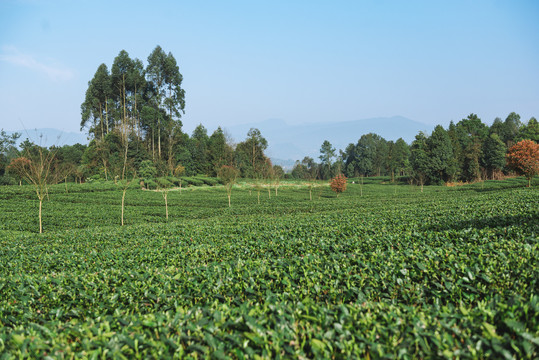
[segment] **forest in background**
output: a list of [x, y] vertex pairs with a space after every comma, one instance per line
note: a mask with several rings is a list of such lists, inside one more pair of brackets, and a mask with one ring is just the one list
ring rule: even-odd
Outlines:
[[474, 113], [456, 123], [451, 122], [447, 130], [439, 124], [430, 135], [420, 132], [410, 145], [401, 138], [393, 142], [373, 133], [359, 134], [357, 143], [351, 143], [344, 149], [335, 149], [329, 141], [322, 142], [318, 159], [307, 157], [296, 161], [294, 168], [286, 175], [280, 166], [273, 165], [265, 153], [268, 143], [257, 128], [250, 129], [244, 141], [235, 143], [220, 127], [210, 135], [201, 123], [190, 135], [182, 131], [182, 117], [185, 107], [185, 91], [181, 86], [183, 79], [174, 56], [157, 46], [148, 57], [146, 68], [140, 59], [132, 59], [124, 49], [120, 52], [109, 69], [106, 64], [101, 64], [89, 82], [84, 101], [81, 106], [81, 130], [86, 129], [92, 141], [87, 145], [78, 144], [43, 148], [26, 138], [17, 148], [15, 144], [20, 134], [7, 135], [3, 130], [0, 134], [0, 184], [20, 183], [23, 177], [15, 171], [18, 162], [47, 154], [51, 156], [51, 181], [83, 181], [101, 179], [124, 178], [127, 173], [136, 173], [144, 177], [158, 177], [173, 175], [216, 177], [223, 166], [235, 167], [241, 177], [257, 179], [277, 176], [298, 179], [328, 179], [341, 173], [348, 177], [375, 176], [407, 177], [408, 181], [423, 185], [462, 181], [471, 182], [483, 179], [495, 179], [512, 172], [513, 168], [507, 166], [506, 157], [508, 150], [522, 139], [539, 143], [539, 125], [535, 117], [523, 122], [517, 113], [512, 112], [503, 120], [497, 117], [490, 127]]

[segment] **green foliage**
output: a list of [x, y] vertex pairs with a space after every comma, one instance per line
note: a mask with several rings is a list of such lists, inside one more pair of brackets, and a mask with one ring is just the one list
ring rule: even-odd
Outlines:
[[205, 185], [214, 186], [219, 184], [220, 183], [218, 179], [209, 177], [199, 176], [195, 179], [202, 181]]
[[117, 212], [117, 199], [121, 192], [113, 183], [82, 184], [66, 195], [60, 185], [50, 187], [50, 202], [45, 202], [48, 229], [44, 235], [32, 233], [28, 222], [34, 195], [30, 186], [7, 186], [0, 193], [0, 350], [6, 357], [87, 357], [166, 358], [170, 357], [359, 358], [538, 358], [539, 320], [539, 242], [538, 192], [522, 187], [523, 179], [486, 183], [484, 188], [473, 185], [458, 188], [428, 187], [422, 195], [413, 187], [401, 186], [395, 196], [392, 185], [383, 185], [389, 178], [366, 181], [360, 198], [359, 185], [351, 184], [338, 200], [327, 196], [309, 202], [306, 187], [282, 185], [279, 196], [266, 199], [258, 207], [246, 189], [235, 189], [235, 206], [229, 209], [222, 199], [222, 190], [208, 187], [182, 193], [170, 191], [170, 203], [181, 202], [181, 206], [170, 206], [172, 222], [164, 223], [161, 194], [129, 188], [128, 225], [120, 229], [110, 217]]
[[152, 179], [144, 179], [144, 185], [146, 189], [152, 190], [156, 190], [158, 187], [159, 186], [157, 182]]
[[144, 178], [152, 178], [156, 176], [157, 174], [157, 170], [152, 161], [148, 160], [145, 160], [141, 162], [141, 163], [138, 170], [139, 175]]
[[161, 177], [156, 179], [156, 183], [157, 183], [159, 188], [170, 188], [174, 186], [174, 185], [168, 178], [164, 177]]
[[185, 184], [195, 186], [200, 186], [204, 185], [204, 181], [195, 177], [182, 177], [182, 180]]

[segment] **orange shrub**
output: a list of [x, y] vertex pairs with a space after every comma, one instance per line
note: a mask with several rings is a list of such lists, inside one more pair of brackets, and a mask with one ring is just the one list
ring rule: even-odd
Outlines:
[[519, 174], [525, 176], [528, 180], [528, 187], [530, 186], [532, 177], [539, 173], [539, 144], [538, 144], [531, 140], [522, 140], [510, 148], [506, 156], [507, 166]]
[[333, 191], [336, 192], [337, 196], [346, 190], [347, 182], [346, 184], [347, 179], [343, 174], [339, 174], [331, 180], [330, 186]]

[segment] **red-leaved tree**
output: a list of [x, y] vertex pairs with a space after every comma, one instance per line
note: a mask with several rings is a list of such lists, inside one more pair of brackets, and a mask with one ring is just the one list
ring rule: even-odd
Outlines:
[[507, 162], [507, 166], [519, 174], [525, 176], [528, 181], [528, 187], [530, 187], [533, 176], [539, 173], [539, 144], [538, 144], [531, 140], [522, 140], [510, 148], [506, 156]]
[[340, 193], [344, 192], [346, 190], [347, 182], [346, 184], [347, 179], [343, 174], [339, 174], [331, 180], [330, 186], [333, 191], [336, 192], [337, 196], [338, 197]]

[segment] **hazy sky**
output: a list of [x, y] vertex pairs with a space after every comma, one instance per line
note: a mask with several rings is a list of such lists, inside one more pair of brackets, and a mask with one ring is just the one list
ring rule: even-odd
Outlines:
[[428, 124], [448, 124], [451, 119], [457, 121], [474, 112], [489, 125], [496, 116], [504, 118], [512, 111], [519, 113], [526, 122], [531, 116], [539, 117], [539, 1], [278, 1], [104, 1], [0, 0], [0, 127], [8, 130], [52, 127], [67, 131], [79, 131], [80, 109], [88, 83], [101, 63], [109, 67], [122, 48], [144, 62], [157, 44], [174, 55], [183, 74], [186, 93], [186, 113], [183, 118], [184, 129], [189, 132], [200, 122], [211, 131], [218, 125], [227, 126], [276, 118], [294, 123], [356, 120], [366, 118], [399, 115]]

